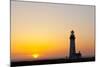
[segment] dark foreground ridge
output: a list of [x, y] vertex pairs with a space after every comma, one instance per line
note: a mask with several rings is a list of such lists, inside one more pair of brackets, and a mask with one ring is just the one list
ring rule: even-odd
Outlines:
[[19, 62], [21, 61], [17, 62], [11, 62], [11, 67], [21, 66], [34, 65], [39, 65], [48, 64], [52, 64], [63, 63], [67, 63], [78, 62], [82, 62], [95, 61], [95, 57], [89, 57], [91, 58], [87, 58], [73, 59], [66, 59], [60, 58], [62, 59], [55, 59], [45, 60], [31, 61], [23, 61]]

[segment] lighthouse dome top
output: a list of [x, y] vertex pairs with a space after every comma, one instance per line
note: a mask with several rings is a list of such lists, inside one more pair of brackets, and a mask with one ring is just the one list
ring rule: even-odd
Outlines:
[[75, 39], [74, 31], [72, 30], [71, 32], [70, 39]]
[[72, 29], [71, 33], [73, 34], [74, 32]]

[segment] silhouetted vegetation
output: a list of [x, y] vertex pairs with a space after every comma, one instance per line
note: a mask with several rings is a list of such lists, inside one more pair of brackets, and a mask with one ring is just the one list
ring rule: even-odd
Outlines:
[[88, 61], [86, 62], [91, 61], [95, 61], [95, 57], [86, 57], [88, 58], [84, 58], [74, 59], [68, 59], [60, 58], [62, 59], [57, 59], [43, 60], [39, 60], [33, 61], [35, 60], [31, 61], [23, 61], [15, 62], [11, 62], [11, 67], [20, 66], [33, 65], [37, 65], [50, 64], [62, 63], [66, 63], [79, 62], [84, 62]]

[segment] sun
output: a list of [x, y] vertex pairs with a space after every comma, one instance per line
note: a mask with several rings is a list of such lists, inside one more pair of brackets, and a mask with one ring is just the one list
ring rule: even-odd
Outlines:
[[39, 56], [39, 54], [33, 54], [32, 57], [34, 58], [38, 58]]

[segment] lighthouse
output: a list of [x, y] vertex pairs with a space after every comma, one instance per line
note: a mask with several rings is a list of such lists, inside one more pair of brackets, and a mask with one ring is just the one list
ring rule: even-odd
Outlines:
[[69, 55], [69, 59], [76, 59], [81, 58], [81, 54], [79, 50], [79, 53], [76, 53], [75, 41], [75, 37], [76, 39], [73, 29], [70, 34], [70, 48], [69, 52], [70, 50]]

